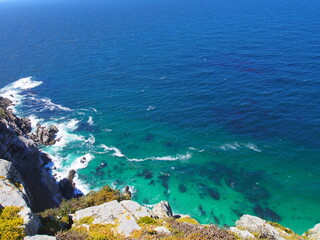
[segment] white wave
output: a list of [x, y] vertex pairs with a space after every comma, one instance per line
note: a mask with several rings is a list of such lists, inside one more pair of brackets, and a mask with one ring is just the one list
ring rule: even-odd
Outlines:
[[[70, 160], [70, 155], [64, 158], [58, 155], [59, 156], [52, 156], [53, 161], [54, 165], [57, 169], [58, 170], [53, 171], [53, 173], [58, 181], [63, 179], [67, 177], [70, 170], [72, 169], [78, 172], [79, 169], [82, 169], [87, 167], [90, 161], [91, 161], [95, 158], [92, 154], [88, 153], [88, 154], [83, 155], [74, 159], [71, 163], [65, 166], [62, 166], [63, 161], [67, 161]], [[85, 194], [89, 192], [89, 187], [80, 179], [79, 178], [78, 174], [76, 174], [73, 180], [76, 184], [76, 188], [79, 189]]]
[[193, 147], [189, 147], [189, 150], [194, 151], [203, 152], [206, 150], [202, 149], [198, 149]]
[[134, 159], [136, 158], [130, 159], [128, 158], [129, 161], [145, 161], [149, 160], [158, 161], [170, 161], [183, 160], [187, 160], [192, 158], [192, 153], [187, 152], [186, 154], [182, 155], [183, 154], [178, 154], [174, 156], [170, 156], [156, 157], [149, 157], [142, 159]]
[[91, 133], [89, 138], [84, 140], [85, 142], [91, 144], [92, 146], [95, 142], [95, 138]]
[[98, 111], [94, 108], [92, 108], [93, 111], [97, 113]]
[[112, 130], [113, 129], [104, 128], [106, 129], [102, 129], [102, 131], [107, 132], [111, 132]]
[[92, 126], [93, 124], [94, 126], [94, 122], [92, 116], [89, 116], [89, 118], [87, 122], [88, 124]]
[[54, 110], [73, 111], [70, 108], [62, 106], [62, 105], [51, 102], [53, 101], [49, 98], [38, 98], [33, 95], [34, 96], [30, 96], [29, 99], [34, 101], [38, 103], [39, 104], [43, 105], [41, 110], [39, 111], [49, 110], [53, 111]]
[[261, 152], [261, 151], [255, 144], [249, 143], [244, 145], [246, 146], [246, 147], [252, 150], [257, 152]]
[[101, 146], [106, 152], [110, 151], [114, 151], [115, 152], [111, 155], [119, 157], [124, 157], [126, 156], [122, 153], [121, 152], [118, 148], [114, 147], [113, 146], [109, 147], [103, 144], [101, 144]]
[[36, 129], [36, 125], [39, 123], [43, 122], [45, 120], [41, 118], [39, 118], [35, 115], [33, 114], [29, 116], [28, 115], [28, 120], [29, 118], [31, 122], [31, 126], [34, 131]]
[[68, 166], [68, 169], [73, 169], [77, 171], [77, 170], [82, 169], [87, 167], [90, 161], [94, 159], [94, 156], [92, 154], [88, 153], [86, 154], [81, 156], [77, 158], [72, 162], [70, 166]]
[[[36, 81], [32, 80], [32, 77], [28, 77], [26, 78], [22, 78], [12, 83], [7, 85], [4, 87], [0, 89], [0, 95], [11, 100], [13, 103], [13, 104], [17, 105], [21, 104], [23, 97], [20, 93], [28, 89], [31, 89], [36, 87], [42, 84], [44, 82], [40, 81]], [[15, 107], [11, 106], [11, 107], [15, 113]]]
[[147, 109], [147, 111], [149, 111], [155, 109], [155, 107], [150, 105]]
[[[85, 141], [86, 140], [84, 136], [75, 134], [73, 133], [72, 132], [77, 129], [79, 121], [76, 119], [72, 119], [69, 121], [59, 123], [53, 122], [47, 122], [42, 125], [49, 127], [47, 126], [54, 125], [58, 128], [57, 138], [61, 139], [55, 143], [52, 147], [55, 148], [63, 148], [69, 144], [70, 142], [79, 141]], [[59, 150], [57, 149], [56, 149], [57, 151]]]
[[239, 150], [241, 148], [247, 148], [257, 152], [261, 152], [263, 150], [260, 150], [255, 144], [248, 142], [250, 143], [243, 143], [233, 142], [231, 143], [227, 143], [218, 147], [219, 148], [225, 151], [230, 150]]

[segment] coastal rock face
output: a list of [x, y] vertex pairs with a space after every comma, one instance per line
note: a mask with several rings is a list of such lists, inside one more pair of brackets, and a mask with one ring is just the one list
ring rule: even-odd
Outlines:
[[261, 218], [249, 215], [243, 215], [236, 223], [237, 228], [242, 230], [246, 230], [251, 233], [257, 233], [264, 238], [269, 238], [277, 240], [283, 240], [285, 239], [281, 236], [281, 232], [280, 232], [274, 227]]
[[152, 213], [153, 211], [154, 216], [159, 217], [157, 218], [163, 219], [161, 218], [173, 217], [172, 211], [170, 205], [167, 201], [161, 201], [161, 202], [153, 206]]
[[147, 217], [145, 216], [151, 217], [152, 213], [151, 212], [148, 208], [142, 206], [136, 202], [135, 202], [131, 200], [124, 200], [119, 203], [127, 210], [127, 211], [131, 213], [136, 220], [137, 220], [142, 217]]
[[139, 225], [137, 224], [135, 219], [133, 215], [137, 215], [137, 213], [132, 214], [126, 209], [117, 201], [115, 200], [110, 202], [105, 203], [98, 206], [91, 207], [77, 211], [76, 210], [74, 220], [77, 221], [85, 217], [93, 217], [94, 219], [93, 224], [117, 224], [117, 229], [118, 233], [124, 234], [125, 236], [129, 236], [133, 231], [141, 229]]
[[313, 228], [308, 230], [304, 235], [308, 237], [308, 239], [313, 240], [319, 240], [320, 238], [320, 223], [316, 225]]
[[19, 214], [23, 219], [24, 221], [25, 232], [29, 235], [33, 235], [37, 233], [39, 229], [40, 225], [40, 221], [37, 216], [33, 213], [29, 207], [30, 201], [24, 190], [24, 186], [14, 181], [20, 177], [15, 175], [17, 173], [13, 166], [11, 162], [4, 160], [0, 159], [0, 205], [3, 207], [14, 206], [22, 208]]
[[231, 227], [229, 230], [237, 236], [238, 238], [246, 240], [255, 239], [254, 235], [249, 232], [250, 231], [245, 230], [241, 230], [235, 227]]
[[49, 173], [45, 170], [45, 164], [49, 161], [47, 155], [39, 151], [34, 141], [27, 136], [31, 129], [31, 125], [28, 120], [20, 118], [14, 115], [11, 110], [6, 108], [9, 102], [2, 97], [0, 101], [1, 108], [4, 113], [0, 117], [0, 158], [10, 161], [19, 174], [21, 182], [25, 188], [26, 194], [31, 201], [31, 205], [30, 206], [33, 211], [41, 211], [48, 208], [57, 207], [62, 198], [59, 187]]
[[58, 132], [59, 131], [57, 127], [53, 125], [52, 124], [49, 128], [41, 126], [39, 123], [35, 126], [37, 126], [35, 133], [31, 134], [31, 138], [37, 143], [43, 144], [46, 145], [52, 145], [61, 139], [55, 139]]
[[68, 178], [65, 178], [60, 181], [59, 184], [60, 189], [63, 196], [64, 197], [67, 199], [72, 199], [70, 198], [74, 197], [75, 184], [74, 184], [73, 180], [75, 176], [76, 171], [72, 169], [72, 170], [69, 171]]

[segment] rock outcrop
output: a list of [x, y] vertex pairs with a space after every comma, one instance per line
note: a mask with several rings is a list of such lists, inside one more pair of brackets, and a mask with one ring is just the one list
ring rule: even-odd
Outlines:
[[319, 240], [320, 238], [320, 224], [316, 224], [313, 228], [308, 230], [304, 235], [305, 236], [309, 238], [307, 239], [314, 240]]
[[40, 225], [40, 221], [38, 217], [33, 213], [29, 207], [31, 202], [26, 193], [24, 187], [19, 183], [15, 181], [20, 180], [20, 175], [15, 169], [11, 162], [1, 159], [0, 160], [0, 205], [3, 207], [14, 206], [22, 208], [19, 214], [24, 220], [25, 233], [29, 235], [33, 235], [37, 233], [39, 229]]
[[68, 177], [63, 179], [59, 182], [59, 186], [63, 197], [67, 199], [71, 199], [73, 196], [74, 198], [75, 184], [73, 181], [74, 177], [75, 177], [76, 171], [72, 169], [72, 170], [69, 171]]
[[115, 200], [114, 201], [108, 202], [101, 205], [87, 208], [80, 210], [75, 212], [74, 220], [77, 221], [85, 217], [94, 217], [93, 224], [117, 224], [117, 229], [118, 233], [124, 234], [125, 236], [129, 236], [133, 231], [141, 229], [137, 223], [134, 217], [135, 213], [133, 214], [124, 208], [122, 204]]
[[31, 125], [30, 120], [24, 118], [20, 118], [14, 115], [9, 107], [11, 101], [4, 98], [0, 98], [0, 105], [3, 112], [0, 116], [0, 158], [5, 159], [11, 162], [13, 166], [19, 174], [20, 178], [20, 182], [25, 188], [26, 194], [31, 201], [30, 206], [33, 211], [41, 211], [45, 209], [58, 206], [62, 198], [61, 192], [59, 187], [55, 181], [45, 168], [45, 164], [49, 161], [49, 156], [39, 151], [34, 141], [29, 138], [28, 135], [31, 130]]
[[159, 218], [173, 217], [172, 211], [170, 205], [167, 201], [161, 201], [161, 202], [153, 206], [152, 212], [155, 214], [153, 215]]
[[276, 228], [272, 226], [264, 220], [258, 217], [253, 216], [249, 215], [243, 215], [236, 223], [236, 227], [239, 229], [246, 230], [252, 233], [257, 233], [264, 237], [265, 238], [271, 238], [277, 240], [284, 240], [284, 239], [281, 235], [281, 234]]
[[32, 139], [37, 143], [47, 145], [52, 145], [61, 139], [55, 139], [58, 132], [59, 131], [57, 127], [53, 125], [47, 128], [48, 127], [41, 126], [39, 123], [35, 126], [37, 126], [37, 128], [35, 132], [30, 135], [31, 139]]

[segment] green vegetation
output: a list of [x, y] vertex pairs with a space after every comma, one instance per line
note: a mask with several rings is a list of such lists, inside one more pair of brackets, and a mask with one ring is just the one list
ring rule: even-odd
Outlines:
[[281, 230], [289, 234], [294, 234], [294, 232], [290, 229], [283, 226], [278, 223], [273, 222], [269, 221], [266, 222], [268, 223], [272, 226]]
[[69, 219], [69, 214], [73, 214], [77, 211], [88, 207], [95, 206], [111, 201], [116, 200], [120, 201], [128, 199], [121, 194], [119, 190], [115, 190], [108, 186], [104, 186], [102, 189], [96, 192], [94, 191], [89, 192], [88, 194], [79, 198], [75, 198], [70, 200], [63, 200], [59, 208], [48, 209], [43, 212], [39, 213], [42, 225], [40, 232], [41, 234], [54, 235], [60, 231], [70, 230], [72, 223], [70, 217]]
[[184, 217], [182, 218], [181, 218], [176, 221], [181, 222], [197, 225], [199, 225], [198, 221], [195, 220], [195, 219], [188, 217]]
[[85, 217], [79, 220], [80, 221], [76, 223], [79, 225], [86, 224], [92, 224], [94, 220], [94, 217], [88, 217], [90, 216], [86, 217]]
[[4, 207], [6, 208], [0, 210], [0, 230], [1, 228], [0, 235], [0, 239], [5, 240], [19, 240], [24, 238], [25, 237], [24, 228], [22, 227], [23, 221], [23, 219], [17, 214], [19, 213], [21, 209], [17, 207]]
[[153, 218], [146, 216], [147, 217], [142, 217], [136, 222], [140, 225], [145, 225], [143, 224], [148, 225], [158, 225], [158, 222]]
[[5, 112], [3, 108], [0, 107], [0, 118], [3, 118], [5, 116]]

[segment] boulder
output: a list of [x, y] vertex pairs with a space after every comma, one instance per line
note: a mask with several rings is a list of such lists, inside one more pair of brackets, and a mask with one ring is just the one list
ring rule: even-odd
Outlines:
[[161, 202], [153, 206], [152, 212], [154, 216], [161, 219], [169, 217], [173, 217], [172, 211], [170, 206], [169, 202], [165, 201], [161, 201]]
[[128, 237], [133, 231], [141, 229], [137, 223], [133, 215], [132, 215], [117, 201], [115, 200], [110, 202], [105, 203], [98, 206], [89, 207], [75, 212], [75, 215], [73, 220], [78, 221], [85, 217], [93, 217], [94, 219], [93, 224], [115, 224], [117, 229], [118, 233], [123, 234]]
[[252, 233], [256, 233], [260, 234], [261, 237], [266, 238], [271, 238], [277, 240], [283, 240], [285, 239], [281, 236], [279, 231], [264, 220], [258, 217], [253, 216], [249, 215], [244, 215], [236, 222], [236, 226], [238, 229], [250, 231], [248, 232]]

